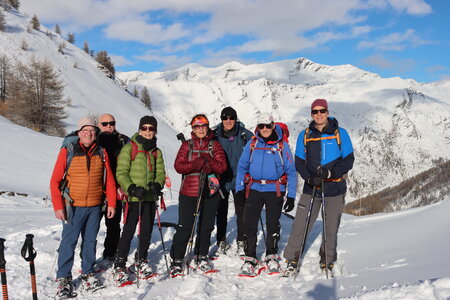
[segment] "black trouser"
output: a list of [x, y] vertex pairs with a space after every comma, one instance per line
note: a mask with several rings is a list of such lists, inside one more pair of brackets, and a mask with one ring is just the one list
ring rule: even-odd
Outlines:
[[[226, 240], [226, 235], [227, 229], [229, 198], [230, 192], [223, 192], [224, 196], [224, 199], [221, 198], [219, 204], [216, 223], [217, 229], [217, 245], [221, 242]], [[236, 217], [237, 231], [237, 241], [245, 241], [244, 230], [244, 221], [243, 223], [244, 216], [245, 200], [245, 196], [244, 192], [238, 193], [236, 194], [233, 190], [233, 197]]]
[[106, 236], [104, 241], [104, 245], [103, 258], [113, 258], [117, 250], [118, 245], [120, 237], [120, 225], [122, 209], [122, 201], [116, 201], [116, 209], [115, 216], [110, 219], [106, 217], [106, 212], [102, 215], [105, 219], [106, 231]]
[[250, 190], [249, 196], [246, 201], [244, 215], [244, 231], [246, 239], [245, 254], [256, 259], [257, 234], [259, 218], [260, 218], [263, 206], [265, 206], [266, 212], [266, 255], [277, 254], [278, 250], [278, 243], [280, 235], [280, 225], [279, 221], [281, 214], [283, 202], [283, 197], [276, 197], [276, 192], [259, 192], [254, 190]]
[[[135, 233], [139, 218], [139, 202], [128, 202], [128, 212], [126, 222], [123, 228], [121, 237], [120, 238], [118, 248], [116, 255], [116, 267], [124, 267], [129, 253], [131, 242]], [[139, 244], [137, 253], [139, 260], [145, 259], [147, 258], [153, 226], [156, 210], [155, 202], [140, 202], [142, 206], [141, 209], [141, 217], [140, 228], [138, 228], [139, 238]], [[124, 211], [126, 208], [126, 204], [124, 204]]]
[[[177, 230], [173, 238], [173, 242], [171, 250], [171, 257], [174, 259], [183, 259], [185, 254], [194, 223], [196, 206], [197, 202], [197, 197], [190, 197], [180, 194], [179, 198], [178, 217], [179, 215]], [[210, 244], [210, 237], [214, 227], [214, 223], [221, 194], [217, 193], [211, 197], [205, 197], [202, 201], [200, 207], [200, 213], [198, 219], [197, 232], [195, 248], [195, 255], [208, 255]]]

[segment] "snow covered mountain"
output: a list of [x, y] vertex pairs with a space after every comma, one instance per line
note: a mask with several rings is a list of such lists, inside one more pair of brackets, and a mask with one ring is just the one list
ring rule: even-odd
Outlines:
[[350, 65], [330, 66], [315, 63], [305, 58], [263, 64], [247, 65], [231, 62], [215, 68], [206, 68], [194, 63], [172, 71], [147, 73], [137, 72], [118, 73], [118, 77], [125, 82], [129, 89], [147, 87], [151, 95], [154, 111], [178, 130], [184, 130], [193, 113], [206, 112], [214, 124], [218, 122], [221, 109], [229, 105], [237, 110], [239, 118], [250, 128], [254, 128], [259, 112], [271, 112], [277, 120], [287, 123], [291, 132], [291, 144], [294, 149], [297, 136], [310, 122], [309, 105], [316, 97], [329, 100], [330, 112], [350, 134], [354, 144], [356, 160], [355, 167], [350, 176], [348, 200], [368, 195], [387, 187], [396, 185], [422, 171], [429, 169], [438, 158], [450, 159], [450, 80], [425, 84], [399, 78], [382, 78], [375, 74], [364, 71]]

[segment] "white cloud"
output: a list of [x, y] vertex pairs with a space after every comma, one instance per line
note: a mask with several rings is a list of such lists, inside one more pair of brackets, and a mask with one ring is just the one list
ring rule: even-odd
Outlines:
[[399, 74], [412, 70], [415, 65], [415, 61], [412, 59], [398, 59], [392, 60], [387, 58], [381, 54], [374, 54], [362, 60], [362, 62], [368, 65], [377, 67], [381, 69], [390, 70], [395, 72]]
[[186, 56], [172, 55], [162, 55], [161, 56], [160, 51], [156, 51], [150, 50], [152, 51], [149, 51], [143, 55], [135, 56], [134, 58], [142, 61], [155, 62], [159, 62], [164, 64], [165, 65], [164, 69], [172, 69], [180, 67], [190, 62], [191, 62], [191, 57]]
[[116, 55], [111, 55], [111, 54], [109, 55], [113, 62], [115, 66], [127, 66], [134, 65], [134, 63], [126, 58], [127, 57]]
[[411, 15], [422, 15], [431, 14], [432, 10], [431, 6], [427, 4], [424, 0], [368, 0], [364, 5], [368, 8], [373, 8], [383, 10], [392, 8], [398, 12], [404, 12]]
[[401, 51], [408, 47], [413, 46], [413, 47], [432, 43], [434, 42], [424, 40], [419, 37], [413, 29], [409, 29], [402, 33], [393, 33], [374, 39], [360, 42], [358, 45], [358, 48], [363, 49], [374, 49], [382, 51], [390, 50], [397, 51]]

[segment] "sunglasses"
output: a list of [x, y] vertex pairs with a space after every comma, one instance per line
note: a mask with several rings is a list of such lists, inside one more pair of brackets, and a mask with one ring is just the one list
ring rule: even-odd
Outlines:
[[310, 112], [314, 115], [319, 113], [320, 112], [322, 114], [328, 113], [326, 112], [329, 110], [325, 109], [320, 109], [318, 110], [313, 110]]
[[101, 124], [104, 128], [105, 127], [109, 124], [111, 126], [115, 126], [116, 122], [114, 121], [111, 121], [107, 122], [101, 122]]
[[223, 116], [222, 115], [221, 120], [235, 120], [237, 119], [233, 116]]
[[155, 128], [152, 126], [141, 126], [140, 129], [142, 131], [151, 131], [151, 132], [155, 131]]
[[266, 128], [268, 129], [272, 129], [272, 124], [259, 124], [257, 125], [258, 129], [262, 129]]
[[208, 125], [207, 124], [203, 124], [201, 125], [196, 125], [192, 126], [194, 130], [200, 129], [204, 129], [208, 128]]

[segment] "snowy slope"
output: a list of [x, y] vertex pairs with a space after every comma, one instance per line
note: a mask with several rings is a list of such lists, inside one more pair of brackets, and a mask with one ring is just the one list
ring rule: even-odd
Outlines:
[[126, 83], [129, 89], [147, 87], [152, 98], [154, 110], [178, 130], [183, 130], [195, 112], [206, 112], [214, 124], [218, 123], [221, 109], [230, 105], [237, 110], [239, 118], [250, 128], [254, 128], [258, 114], [262, 112], [271, 112], [275, 118], [288, 124], [291, 132], [291, 144], [295, 145], [297, 134], [309, 124], [309, 106], [313, 99], [324, 98], [329, 99], [331, 115], [337, 118], [341, 126], [348, 130], [353, 140], [357, 162], [350, 176], [348, 201], [400, 183], [404, 180], [432, 167], [436, 158], [450, 159], [450, 108], [449, 91], [450, 81], [446, 81], [424, 84], [399, 78], [383, 78], [350, 65], [332, 66], [317, 64], [305, 58], [256, 65], [244, 65], [234, 61], [215, 68], [206, 68], [194, 63], [172, 71], [147, 73], [139, 72], [118, 73], [119, 77]]

